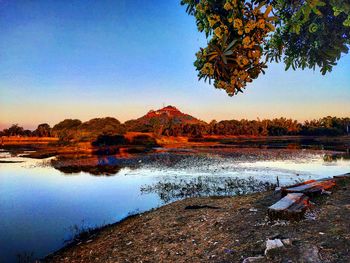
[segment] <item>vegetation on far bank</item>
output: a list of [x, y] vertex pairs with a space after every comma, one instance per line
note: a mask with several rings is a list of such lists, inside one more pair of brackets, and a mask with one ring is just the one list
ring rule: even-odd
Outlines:
[[[144, 116], [135, 120], [132, 120], [122, 123], [114, 117], [95, 118], [85, 122], [75, 119], [66, 119], [51, 127], [45, 123], [39, 125], [34, 131], [26, 130], [16, 124], [0, 132], [0, 136], [41, 137], [53, 137], [58, 138], [61, 144], [79, 143], [85, 142], [90, 143], [94, 146], [123, 145], [129, 144], [134, 145], [140, 145], [157, 146], [155, 138], [165, 136], [195, 138], [200, 138], [204, 136], [292, 136], [298, 135], [305, 136], [337, 136], [348, 135], [350, 132], [350, 118], [326, 117], [315, 120], [301, 122], [291, 119], [284, 118], [248, 120], [247, 119], [237, 120], [223, 120], [218, 122], [214, 120], [209, 123], [199, 120], [187, 114], [182, 113], [174, 107], [169, 106], [157, 111], [151, 111]], [[126, 133], [135, 133], [135, 136], [126, 136]]]

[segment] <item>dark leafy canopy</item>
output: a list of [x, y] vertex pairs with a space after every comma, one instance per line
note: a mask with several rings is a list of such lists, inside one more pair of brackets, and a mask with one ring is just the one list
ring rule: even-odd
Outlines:
[[33, 130], [33, 135], [40, 137], [50, 137], [51, 135], [51, 129], [49, 125], [50, 124], [44, 123], [43, 124], [39, 124], [36, 130], [34, 132]]
[[283, 61], [286, 66], [286, 70], [290, 68], [314, 68], [318, 67], [323, 75], [331, 71], [343, 53], [347, 53], [350, 42], [350, 0], [265, 0], [181, 0], [182, 4], [187, 6], [187, 12], [195, 16], [198, 30], [205, 33], [208, 40], [208, 45], [196, 54], [197, 58], [194, 64], [198, 71], [198, 78], [213, 81], [216, 88], [223, 89], [231, 96], [241, 92], [247, 84], [264, 72], [268, 62], [274, 61], [278, 62]]

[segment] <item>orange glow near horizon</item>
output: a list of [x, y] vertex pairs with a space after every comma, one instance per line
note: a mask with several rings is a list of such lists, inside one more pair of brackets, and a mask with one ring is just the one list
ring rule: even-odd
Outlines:
[[[66, 105], [59, 107], [51, 107], [48, 105], [36, 105], [29, 109], [20, 108], [15, 111], [6, 112], [6, 109], [1, 111], [0, 116], [0, 129], [6, 128], [16, 123], [28, 129], [35, 129], [39, 123], [48, 123], [52, 126], [65, 119], [78, 119], [85, 121], [93, 118], [108, 117], [113, 117], [122, 122], [132, 119], [136, 119], [146, 114], [149, 110], [161, 108], [163, 106], [153, 107], [147, 105], [128, 107], [123, 105], [117, 106], [110, 105], [91, 107], [88, 105]], [[207, 108], [201, 108], [189, 105], [174, 105], [181, 111], [199, 119], [209, 122], [214, 119], [218, 121], [222, 120], [239, 119], [247, 119], [251, 120], [258, 119], [269, 119], [283, 117], [295, 119], [301, 122], [307, 120], [316, 119], [327, 116], [346, 117], [350, 117], [350, 110], [346, 102], [342, 103], [336, 102], [331, 102], [320, 104], [310, 104], [306, 110], [301, 105], [294, 107], [286, 107], [285, 103], [270, 105], [270, 109], [266, 109], [265, 105], [262, 103], [251, 109], [245, 105], [240, 104], [233, 107], [220, 107], [214, 104]], [[239, 107], [243, 107], [246, 111], [239, 111]]]

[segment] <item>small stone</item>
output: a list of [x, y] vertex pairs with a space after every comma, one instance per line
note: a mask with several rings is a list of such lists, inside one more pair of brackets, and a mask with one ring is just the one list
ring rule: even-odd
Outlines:
[[262, 261], [264, 258], [263, 256], [258, 256], [256, 257], [250, 257], [246, 258], [241, 262], [244, 263], [250, 263]]
[[271, 240], [269, 238], [266, 242], [265, 256], [266, 255], [271, 251], [274, 250], [281, 248], [285, 247], [284, 246], [281, 240], [279, 239], [275, 239]]
[[301, 254], [301, 262], [317, 263], [321, 263], [322, 262], [319, 254], [319, 249], [314, 245], [310, 245], [306, 244], [305, 246], [301, 248], [302, 250], [300, 254]]
[[307, 211], [309, 212], [306, 212], [304, 216], [306, 220], [313, 221], [315, 221], [317, 218], [315, 213], [311, 211]]
[[231, 249], [225, 249], [224, 252], [228, 254], [232, 254], [235, 252]]
[[282, 243], [286, 246], [288, 246], [292, 245], [292, 243], [290, 239], [288, 238], [286, 239], [282, 239]]
[[259, 210], [255, 208], [250, 208], [249, 211], [252, 212], [257, 212]]
[[323, 232], [319, 232], [320, 235], [325, 235], [325, 233]]

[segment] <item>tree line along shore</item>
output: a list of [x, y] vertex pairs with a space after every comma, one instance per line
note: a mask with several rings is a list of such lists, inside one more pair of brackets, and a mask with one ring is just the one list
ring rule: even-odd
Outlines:
[[41, 124], [34, 130], [27, 130], [20, 126], [15, 124], [10, 127], [0, 131], [0, 137], [15, 137], [19, 141], [31, 140], [30, 137], [36, 137], [55, 138], [62, 143], [77, 142], [114, 143], [124, 143], [126, 139], [125, 134], [132, 132], [150, 134], [157, 136], [166, 136], [196, 138], [223, 136], [340, 136], [349, 135], [350, 131], [350, 118], [325, 117], [317, 120], [307, 121], [301, 123], [295, 120], [285, 118], [257, 120], [224, 120], [218, 122], [214, 120], [209, 123], [201, 121], [196, 121], [186, 122], [181, 119], [167, 116], [155, 116], [145, 120], [133, 120], [122, 123], [113, 117], [97, 118], [84, 122], [77, 119], [66, 119], [51, 127], [48, 123]]

